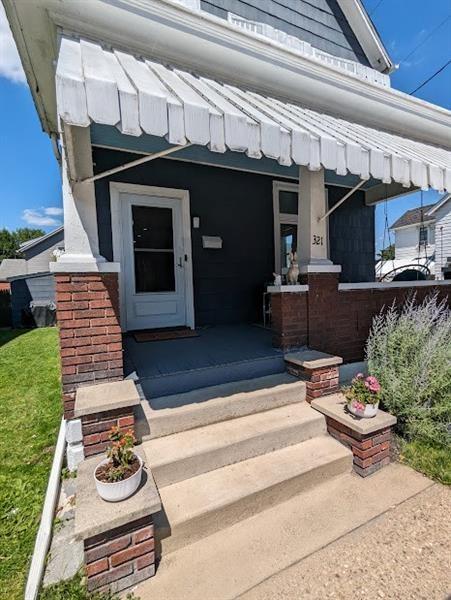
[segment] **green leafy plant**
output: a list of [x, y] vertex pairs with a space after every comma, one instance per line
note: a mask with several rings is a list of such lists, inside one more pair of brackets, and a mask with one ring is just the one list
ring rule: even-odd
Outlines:
[[353, 379], [349, 388], [345, 389], [345, 395], [348, 401], [354, 403], [354, 407], [359, 410], [363, 410], [366, 405], [375, 405], [380, 401], [381, 391], [381, 387], [379, 382], [376, 377], [372, 376], [365, 377], [362, 373], [358, 373]]
[[445, 301], [439, 301], [438, 292], [426, 297], [422, 303], [417, 304], [415, 295], [410, 296], [402, 307], [394, 303], [374, 318], [366, 349], [369, 371], [376, 376], [382, 386], [381, 399], [383, 407], [398, 418], [397, 430], [406, 440], [415, 440], [451, 449], [451, 313]]
[[112, 443], [108, 448], [106, 453], [111, 462], [106, 474], [107, 480], [112, 483], [123, 480], [130, 466], [135, 459], [135, 455], [133, 451], [133, 447], [136, 442], [133, 432], [130, 430], [124, 433], [117, 427], [113, 427], [110, 431], [109, 438]]

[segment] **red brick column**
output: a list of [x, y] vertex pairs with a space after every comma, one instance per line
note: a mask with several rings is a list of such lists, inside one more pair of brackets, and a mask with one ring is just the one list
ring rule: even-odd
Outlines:
[[86, 568], [88, 591], [96, 590], [103, 592], [117, 593], [140, 582], [155, 574], [155, 558], [154, 527], [152, 517], [149, 516], [123, 526], [84, 540], [84, 552]]
[[134, 414], [133, 405], [106, 412], [88, 415], [81, 417], [84, 452], [85, 457], [90, 456], [104, 452], [109, 444], [109, 434], [112, 427], [117, 427], [125, 432], [131, 430], [134, 432]]
[[87, 273], [59, 274], [55, 275], [57, 316], [60, 333], [60, 347], [61, 353], [64, 414], [66, 419], [72, 418], [75, 398], [75, 390], [82, 385], [91, 385], [95, 383], [120, 380], [123, 376], [122, 340], [119, 317], [118, 277], [116, 273], [95, 274]]
[[273, 345], [284, 350], [294, 347], [306, 345], [308, 341], [307, 299], [307, 292], [279, 292], [271, 294], [271, 312], [273, 336]]
[[334, 437], [352, 450], [353, 456], [353, 466], [355, 471], [364, 478], [390, 463], [390, 451], [392, 434], [391, 427], [387, 427], [375, 432], [364, 435], [362, 435], [328, 416], [326, 417], [328, 432]]
[[338, 293], [339, 273], [309, 273], [307, 276], [307, 282], [309, 287], [308, 298], [308, 344], [310, 348], [328, 353], [341, 355], [340, 346], [333, 342], [336, 340], [342, 326], [346, 327], [348, 323], [337, 322], [337, 317], [335, 313], [338, 302]]
[[338, 365], [315, 368], [311, 369], [292, 364], [286, 361], [287, 372], [305, 381], [306, 383], [306, 400], [310, 403], [315, 399], [327, 395], [339, 392], [339, 369]]

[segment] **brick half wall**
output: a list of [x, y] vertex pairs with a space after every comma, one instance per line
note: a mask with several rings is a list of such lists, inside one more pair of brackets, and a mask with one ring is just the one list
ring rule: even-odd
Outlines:
[[60, 348], [61, 354], [64, 415], [66, 419], [73, 418], [75, 391], [80, 386], [119, 380], [123, 379], [123, 359], [122, 338], [119, 317], [118, 278], [117, 273], [91, 274], [55, 274], [57, 318], [60, 334]]
[[272, 294], [271, 301], [272, 305], [273, 345], [285, 349], [305, 344], [314, 349], [342, 357], [345, 362], [363, 361], [366, 341], [371, 327], [373, 317], [385, 307], [390, 306], [395, 301], [400, 306], [413, 291], [416, 295], [416, 301], [420, 302], [429, 294], [437, 290], [441, 299], [446, 298], [448, 303], [451, 284], [434, 285], [432, 280], [429, 285], [408, 286], [384, 285], [375, 283], [373, 287], [339, 289], [337, 273], [317, 273], [308, 275], [308, 292], [300, 293], [283, 292]]

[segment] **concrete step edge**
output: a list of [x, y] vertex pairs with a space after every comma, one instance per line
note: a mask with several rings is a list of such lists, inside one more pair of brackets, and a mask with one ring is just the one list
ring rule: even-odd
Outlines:
[[233, 464], [299, 443], [326, 433], [326, 426], [324, 416], [312, 409], [304, 402], [284, 406], [193, 429], [144, 442], [143, 447], [158, 486], [163, 487], [228, 465]]
[[283, 502], [296, 495], [328, 479], [352, 470], [352, 455], [349, 450], [325, 434], [300, 443], [274, 452], [206, 473], [161, 489], [163, 511], [156, 516], [157, 537], [160, 551], [166, 554], [193, 543], [250, 516]]

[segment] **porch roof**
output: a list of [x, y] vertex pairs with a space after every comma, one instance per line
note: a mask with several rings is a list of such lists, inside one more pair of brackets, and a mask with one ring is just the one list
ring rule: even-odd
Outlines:
[[350, 173], [365, 179], [372, 177], [385, 183], [397, 182], [406, 187], [417, 187], [451, 191], [451, 152], [447, 150], [308, 109], [296, 104], [233, 86], [148, 60], [142, 60], [119, 50], [105, 50], [98, 43], [62, 37], [56, 73], [58, 114], [66, 124], [85, 127], [95, 123], [117, 126], [122, 134], [139, 136], [143, 133], [165, 138], [169, 143], [176, 145], [194, 144], [208, 147], [211, 151], [223, 153], [227, 150], [246, 153], [251, 158], [259, 159], [264, 155], [287, 167], [294, 163], [316, 170], [323, 167], [344, 176]]

